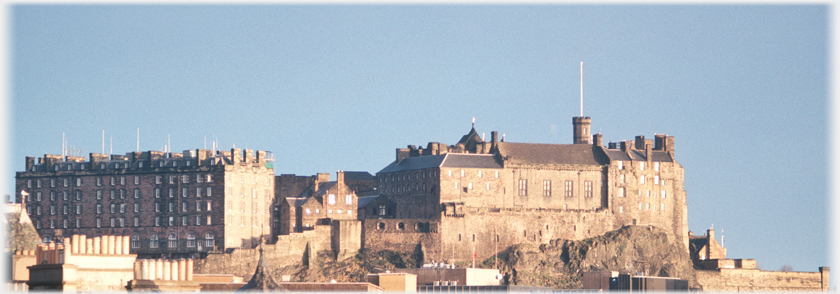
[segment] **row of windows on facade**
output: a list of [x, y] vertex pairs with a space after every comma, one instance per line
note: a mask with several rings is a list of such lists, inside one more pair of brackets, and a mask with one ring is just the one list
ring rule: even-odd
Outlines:
[[[644, 210], [650, 210], [651, 205], [649, 204], [651, 203], [646, 203], [644, 207]], [[665, 210], [665, 203], [660, 203], [660, 210], [663, 211]], [[623, 213], [624, 212], [624, 208], [623, 206], [619, 206], [619, 213]], [[639, 203], [638, 208], [638, 210], [643, 210], [643, 203]]]
[[[638, 167], [640, 171], [644, 171], [645, 169], [645, 162], [637, 162], [639, 163]], [[623, 170], [624, 168], [623, 161], [617, 161], [617, 166], [619, 170]], [[660, 163], [658, 162], [654, 162], [654, 171], [659, 171], [660, 169]]]
[[[202, 193], [206, 197], [212, 197], [213, 187], [206, 187], [202, 188], [195, 188], [195, 193], [196, 197], [202, 197]], [[126, 195], [126, 189], [112, 189], [110, 192], [110, 199], [125, 199]], [[29, 201], [42, 201], [42, 192], [35, 192], [34, 198], [30, 198]], [[75, 190], [75, 200], [80, 201], [83, 197], [83, 192], [80, 190]], [[133, 192], [133, 197], [138, 200], [141, 196], [141, 189], [135, 188]], [[182, 188], [181, 195], [183, 197], [189, 197], [189, 188]], [[95, 193], [96, 200], [102, 200], [102, 190], [96, 190]], [[50, 191], [50, 201], [56, 201], [56, 191]], [[63, 201], [68, 201], [68, 191], [61, 191]], [[175, 197], [175, 191], [172, 187], [168, 189], [170, 199]], [[161, 192], [160, 188], [155, 188], [155, 198], [160, 198]], [[252, 197], [256, 198], [256, 192], [255, 190]]]
[[[624, 187], [620, 187], [619, 189], [618, 187], [618, 197], [626, 197], [626, 191]], [[666, 199], [666, 191], [667, 190], [664, 189], [660, 190], [660, 195], [662, 199]], [[651, 190], [646, 190], [646, 195], [647, 197], [651, 197]], [[642, 189], [638, 190], [638, 197], [642, 197]], [[657, 197], [657, 196], [654, 192], [653, 197]]]
[[[477, 177], [481, 178], [482, 176], [483, 178], [483, 170], [479, 170], [481, 169], [477, 170]], [[461, 169], [460, 172], [460, 177], [465, 177], [466, 175], [466, 171], [463, 169]], [[448, 171], [447, 169], [448, 177], [452, 177], [453, 173], [453, 170], [449, 169]], [[498, 178], [499, 176], [499, 172], [498, 170], [494, 170], [495, 174], [495, 178]]]
[[428, 176], [429, 178], [433, 178], [438, 176], [438, 171], [431, 170], [433, 171], [429, 171], [407, 172], [398, 174], [384, 175], [380, 176], [380, 182], [388, 182], [389, 180], [392, 182], [406, 180], [419, 179], [423, 178], [424, 179]]
[[[259, 203], [253, 201], [252, 206], [252, 212], [255, 213], [259, 210]], [[240, 212], [244, 212], [246, 207], [244, 201], [240, 201]], [[228, 211], [233, 211], [233, 201], [229, 201], [227, 202], [228, 206]], [[267, 204], [266, 209], [266, 214], [270, 213], [271, 206]]]
[[[215, 247], [215, 238], [213, 232], [207, 232], [204, 237], [204, 240], [196, 240], [196, 235], [192, 232], [188, 232], [185, 237], [187, 241], [186, 244], [187, 247], [194, 247], [203, 245], [209, 248]], [[170, 233], [167, 238], [167, 247], [174, 248], [178, 247], [178, 236], [174, 233]], [[131, 235], [131, 248], [136, 249], [141, 247], [141, 240], [139, 234]], [[159, 239], [157, 234], [151, 234], [149, 240], [149, 248], [159, 248]], [[53, 238], [48, 235], [43, 237], [43, 243], [50, 243]]]
[[[574, 197], [574, 181], [566, 180], [564, 183], [564, 197]], [[528, 196], [528, 179], [519, 179], [519, 196]], [[543, 180], [543, 197], [552, 197], [552, 180]], [[584, 197], [593, 197], [593, 181], [584, 181]]]
[[[338, 209], [334, 212], [336, 212], [336, 214], [340, 214], [344, 213], [342, 209]], [[346, 212], [348, 215], [352, 215], [352, 209], [347, 209]], [[311, 214], [311, 210], [308, 208], [306, 208], [305, 211], [306, 214]], [[330, 214], [334, 213], [333, 212], [333, 209], [327, 209], [327, 213]], [[317, 209], [316, 207], [315, 211], [316, 215], [320, 213], [320, 209]]]
[[[666, 185], [666, 180], [664, 179], [663, 178], [660, 182], [660, 177], [659, 175], [655, 175], [653, 184], [656, 185]], [[626, 183], [626, 179], [624, 174], [620, 174], [619, 177], [619, 183], [623, 184]], [[640, 175], [639, 178], [639, 184], [645, 184], [646, 182], [646, 176], [644, 175]]]
[[[122, 185], [126, 185], [126, 176], [110, 176], [110, 186]], [[212, 174], [196, 174], [196, 183], [209, 182], [213, 182]], [[68, 187], [73, 179], [69, 178], [61, 178], [60, 181], [64, 187]], [[141, 185], [141, 176], [134, 175], [133, 180], [134, 185]], [[182, 183], [189, 183], [190, 179], [190, 175], [180, 175]], [[83, 185], [83, 177], [79, 177], [75, 179], [75, 186], [79, 187]], [[35, 179], [34, 183], [36, 188], [42, 188], [42, 179]], [[96, 186], [103, 186], [103, 177], [96, 177]], [[156, 175], [155, 180], [155, 184], [162, 184], [162, 175]], [[173, 175], [168, 176], [170, 184], [174, 184], [176, 180], [177, 176]], [[56, 187], [56, 178], [50, 178], [50, 187]], [[27, 179], [27, 188], [33, 188], [33, 179]]]
[[[425, 223], [417, 222], [419, 223], [415, 223], [414, 228], [415, 231], [421, 231], [428, 227], [428, 223], [423, 224]], [[399, 222], [395, 224], [395, 229], [398, 230], [403, 231], [407, 228], [404, 222]], [[378, 222], [376, 226], [377, 231], [378, 230], [385, 230], [387, 226], [384, 222]]]
[[[192, 225], [196, 226], [207, 225], [212, 225], [212, 219], [210, 215], [203, 216], [201, 215], [194, 215], [194, 222], [190, 223], [189, 221], [190, 217], [186, 216], [182, 216], [180, 226], [186, 226]], [[126, 227], [125, 217], [120, 217], [118, 218], [110, 218], [110, 228], [121, 227]], [[176, 226], [176, 217], [168, 217], [168, 226]], [[69, 228], [69, 219], [63, 219], [60, 227], [65, 229]], [[102, 218], [95, 218], [95, 228], [102, 228]], [[139, 217], [133, 217], [133, 226], [137, 227], [141, 226]], [[82, 228], [81, 223], [81, 219], [75, 219], [73, 228]], [[42, 224], [40, 218], [34, 221], [36, 229], [42, 229]], [[50, 229], [56, 229], [56, 220], [48, 220]], [[155, 217], [155, 226], [161, 226], [162, 217]], [[206, 220], [202, 224], [202, 219]]]

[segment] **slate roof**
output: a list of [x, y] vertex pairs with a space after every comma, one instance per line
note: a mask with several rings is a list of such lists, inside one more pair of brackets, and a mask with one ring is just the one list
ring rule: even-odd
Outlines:
[[[644, 150], [639, 150], [633, 149], [629, 151], [629, 155], [619, 149], [612, 149], [602, 148], [610, 160], [616, 160], [627, 161], [631, 160], [638, 161], [646, 161], [645, 152]], [[674, 162], [673, 158], [666, 152], [662, 151], [652, 151], [652, 156], [651, 161], [658, 162]]]
[[415, 157], [410, 157], [399, 161], [395, 161], [378, 172], [379, 173], [388, 173], [413, 170], [418, 170], [437, 167], [450, 167], [473, 168], [495, 168], [500, 169], [504, 167], [496, 160], [495, 155], [489, 154], [474, 154], [452, 153], [448, 153], [443, 155], [431, 155]]
[[344, 174], [344, 179], [347, 180], [371, 180], [371, 181], [375, 180], [374, 176], [369, 173], [370, 172], [362, 171], [345, 171]]
[[549, 144], [519, 143], [499, 142], [497, 145], [499, 152], [507, 162], [518, 164], [565, 164], [588, 165], [599, 165], [608, 164], [609, 159], [600, 147], [587, 144]]
[[464, 146], [469, 146], [470, 143], [484, 143], [484, 142], [473, 127], [468, 134], [465, 135], [460, 139], [458, 143], [460, 144], [464, 144]]
[[300, 198], [302, 197], [295, 198], [289, 197], [285, 199], [290, 207], [299, 207], [308, 199], [306, 198]]
[[358, 208], [364, 208], [379, 196], [380, 195], [375, 195], [377, 196], [372, 196], [358, 197]]

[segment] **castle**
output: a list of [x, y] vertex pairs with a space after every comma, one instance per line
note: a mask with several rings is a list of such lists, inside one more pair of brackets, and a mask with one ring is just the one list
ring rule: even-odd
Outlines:
[[604, 147], [601, 134], [590, 134], [590, 117], [573, 117], [573, 144], [512, 143], [499, 138], [495, 131], [488, 142], [473, 128], [454, 145], [431, 142], [425, 147], [397, 148], [395, 160], [374, 175], [364, 172], [338, 172], [336, 181], [330, 181], [328, 173], [314, 176], [274, 175], [269, 152], [234, 149], [230, 151], [188, 150], [182, 153], [132, 152], [122, 156], [91, 153], [88, 162], [81, 157], [46, 155], [42, 158], [26, 157], [26, 170], [16, 174], [17, 195], [26, 190], [31, 196], [22, 200], [41, 237], [46, 241], [73, 235], [131, 235], [131, 253], [141, 255], [182, 255], [234, 248], [253, 248], [261, 236], [276, 242], [278, 237], [316, 230], [316, 226], [333, 224], [333, 229], [346, 228], [341, 240], [335, 242], [364, 248], [413, 251], [420, 246], [427, 259], [442, 261], [490, 257], [501, 248], [520, 243], [543, 244], [559, 238], [576, 240], [600, 235], [627, 225], [651, 225], [667, 229], [672, 240], [682, 242], [688, 249], [686, 195], [683, 189], [683, 169], [674, 159], [674, 137], [657, 134], [653, 140], [640, 137]]
[[604, 147], [601, 134], [590, 134], [590, 117], [573, 117], [574, 144], [543, 144], [506, 142], [493, 131], [489, 142], [480, 137], [474, 127], [453, 146], [430, 141], [426, 148], [410, 146], [396, 150], [396, 159], [376, 174], [378, 197], [369, 204], [364, 215], [364, 247], [375, 249], [402, 248], [406, 251], [420, 243], [429, 258], [440, 260], [462, 260], [474, 256], [485, 258], [510, 245], [526, 243], [540, 245], [559, 238], [577, 240], [600, 235], [627, 225], [650, 225], [664, 228], [670, 232], [669, 236], [688, 247], [686, 194], [683, 188], [683, 168], [674, 158], [674, 140], [673, 136], [657, 135], [653, 141], [638, 135], [633, 142], [624, 141]]

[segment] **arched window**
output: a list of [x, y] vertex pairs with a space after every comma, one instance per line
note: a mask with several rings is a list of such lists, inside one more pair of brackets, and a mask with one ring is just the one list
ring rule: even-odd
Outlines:
[[158, 248], [159, 243], [158, 242], [158, 235], [156, 234], [152, 234], [150, 237], [150, 243], [149, 247], [152, 248]]
[[377, 229], [380, 230], [384, 230], [385, 228], [385, 223], [383, 222], [379, 222], [377, 226]]
[[168, 247], [171, 248], [177, 248], [177, 243], [178, 243], [177, 239], [177, 235], [174, 233], [170, 233], [168, 236]]
[[214, 234], [211, 232], [207, 232], [205, 235], [205, 239], [206, 243], [205, 243], [207, 248], [211, 248], [215, 246], [214, 238]]
[[405, 224], [403, 222], [399, 222], [397, 225], [397, 229], [400, 230], [404, 230], [405, 228]]
[[131, 248], [140, 248], [140, 239], [138, 234], [135, 234], [131, 236]]
[[187, 246], [188, 248], [192, 248], [196, 246], [195, 238], [196, 240], [196, 238], [194, 233], [190, 232], [186, 234], [187, 242]]

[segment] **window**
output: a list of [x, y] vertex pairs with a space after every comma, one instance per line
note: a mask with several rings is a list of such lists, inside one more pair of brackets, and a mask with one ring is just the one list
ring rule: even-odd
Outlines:
[[618, 197], [625, 197], [625, 188], [621, 187], [622, 188], [618, 188]]
[[69, 179], [65, 178], [63, 180], [63, 186], [66, 187], [68, 186], [68, 180]]
[[27, 181], [27, 188], [32, 188], [32, 181], [33, 180], [29, 179]]
[[120, 204], [120, 213], [125, 213], [125, 204], [123, 203], [124, 204]]
[[[206, 247], [211, 248], [215, 246], [214, 241], [214, 237], [213, 233], [209, 232], [205, 234], [205, 237]], [[209, 225], [209, 222], [208, 223]]]
[[455, 183], [455, 189], [457, 190], [459, 186], [459, 182], [455, 182], [454, 185]]
[[110, 179], [110, 185], [113, 185], [111, 186], [115, 185], [116, 181], [116, 179], [113, 175]]
[[520, 179], [519, 182], [519, 196], [527, 196], [527, 179]]
[[212, 176], [211, 174], [207, 174], [207, 182], [212, 182]]
[[160, 226], [160, 217], [155, 217], [155, 226]]
[[119, 220], [119, 225], [120, 227], [124, 227], [125, 225], [125, 221], [124, 217], [120, 217]]
[[592, 181], [585, 181], [584, 186], [585, 197], [593, 197], [593, 192]]
[[477, 175], [479, 178], [482, 177], [482, 170], [478, 170], [478, 175]]
[[639, 164], [640, 170], [644, 170], [645, 166], [645, 162], [640, 162], [640, 166]]
[[[76, 186], [79, 187], [82, 185], [82, 178], [76, 178]], [[39, 188], [40, 186], [40, 180], [39, 182]]]
[[378, 215], [383, 216], [385, 216], [387, 211], [387, 210], [385, 205], [380, 205], [378, 211]]
[[465, 172], [462, 168], [460, 171], [460, 176], [463, 177], [465, 176]]
[[[37, 201], [41, 201], [42, 199], [42, 192], [36, 192], [36, 199]], [[51, 199], [51, 201], [54, 201], [54, 199]]]
[[654, 181], [654, 185], [659, 185], [659, 177], [660, 176], [656, 175]]
[[155, 183], [157, 184], [161, 184], [161, 180], [162, 176], [158, 175], [156, 175], [155, 179]]
[[650, 190], [647, 190], [646, 194], [648, 195], [645, 195], [649, 198], [651, 195]]
[[623, 213], [623, 206], [619, 206], [619, 213]]
[[662, 199], [666, 198], [666, 190], [662, 189], [664, 190], [661, 190], [661, 198], [664, 198]]
[[134, 212], [139, 212], [139, 203], [134, 203]]
[[188, 197], [188, 188], [184, 187], [183, 189], [182, 187], [182, 197]]
[[55, 180], [56, 179], [52, 178], [50, 180], [50, 185], [51, 187], [55, 187]]
[[566, 182], [565, 180], [565, 196], [568, 197], [572, 197], [574, 196], [573, 191], [573, 181], [571, 181], [567, 180]]
[[209, 215], [207, 215], [206, 220], [206, 225], [212, 225], [211, 220], [211, 216]]
[[168, 219], [168, 226], [174, 226], [174, 217], [172, 216], [171, 215]]
[[63, 224], [62, 226], [64, 229], [68, 228], [68, 220], [66, 219], [63, 220]]
[[204, 181], [203, 180], [202, 175], [198, 174], [196, 174], [196, 182], [200, 183]]
[[54, 228], [54, 220], [50, 220], [50, 228]]
[[67, 204], [64, 204], [63, 207], [63, 213], [64, 215], [68, 214], [69, 209]]
[[135, 185], [139, 185], [139, 176], [134, 176], [134, 183]]
[[81, 204], [77, 204], [76, 207], [76, 214], [79, 215], [80, 215], [82, 210], [82, 206]]
[[468, 190], [472, 190], [473, 187], [472, 182], [469, 182], [468, 185]]
[[552, 196], [551, 195], [551, 181], [549, 180], [544, 180], [543, 183], [543, 196], [548, 197]]
[[120, 199], [125, 199], [125, 189], [121, 189], [119, 190], [120, 194], [119, 192], [120, 196]]
[[102, 210], [102, 208], [101, 204], [97, 204], [96, 208], [96, 212], [97, 214], [101, 214]]
[[312, 211], [308, 208], [306, 209], [305, 210], [306, 214], [310, 214], [311, 212]]
[[197, 201], [195, 202], [196, 206], [196, 211], [201, 211], [201, 202]]
[[139, 235], [135, 234], [131, 236], [131, 248], [140, 248], [140, 244]]
[[645, 177], [646, 176], [642, 175], [640, 177], [640, 184], [645, 184]]
[[189, 176], [187, 175], [183, 175], [181, 176], [182, 178], [182, 183], [189, 183]]
[[451, 177], [452, 177], [452, 170], [448, 170], [448, 176]]
[[144, 162], [140, 161], [139, 163], [138, 161], [138, 166], [139, 168], [143, 168], [144, 164]]
[[655, 162], [654, 165], [654, 169], [655, 171], [659, 171], [660, 162], [659, 164], [659, 162]]
[[191, 248], [194, 247], [195, 247], [195, 234], [190, 232], [191, 233], [187, 233], [187, 247]]
[[169, 178], [169, 182], [170, 184], [174, 184], [175, 182], [175, 177], [172, 175], [170, 175]]
[[[486, 182], [486, 189], [489, 190], [491, 189], [489, 181], [487, 184]], [[424, 191], [425, 189], [425, 183], [424, 185]]]
[[152, 248], [158, 248], [158, 235], [156, 234], [152, 234], [150, 237], [150, 243], [149, 247]]
[[333, 194], [329, 194], [328, 197], [328, 202], [330, 205], [334, 205], [336, 202], [335, 195]]
[[80, 219], [76, 219], [75, 222], [75, 228], [79, 228], [81, 227], [80, 222], [81, 220]]
[[41, 215], [41, 206], [39, 205], [40, 206], [36, 206], [36, 215]]
[[50, 215], [55, 215], [55, 205], [50, 205]]
[[211, 201], [208, 200], [206, 203], [207, 203], [206, 211], [211, 211]]
[[187, 202], [182, 202], [182, 211], [184, 212], [188, 211], [187, 208]]
[[352, 205], [353, 203], [352, 195], [346, 195], [345, 203], [348, 205]]
[[196, 197], [201, 197], [201, 189], [202, 188], [198, 187], [196, 189]]
[[155, 212], [160, 212], [160, 203], [157, 203], [156, 201], [155, 206]]
[[113, 199], [111, 200], [115, 199], [115, 190], [110, 190], [110, 199]]
[[195, 225], [198, 226], [200, 225], [201, 216], [200, 215], [196, 215], [195, 218]]
[[113, 202], [110, 206], [110, 213], [113, 213], [111, 214], [115, 213], [116, 209], [116, 204], [114, 203]]
[[120, 185], [125, 185], [125, 176], [121, 176], [120, 179]]
[[140, 198], [140, 190], [139, 188], [135, 188], [134, 191], [134, 198], [136, 199]]
[[168, 202], [168, 210], [169, 212], [173, 212], [174, 210], [174, 205], [171, 201], [169, 204]]
[[208, 187], [206, 188], [207, 190], [206, 196], [208, 197], [212, 196], [212, 187]]
[[101, 227], [101, 220], [102, 219], [98, 218], [96, 220], [96, 227], [99, 228]]
[[646, 210], [649, 210], [650, 208], [650, 203], [646, 203]]
[[620, 183], [624, 183], [626, 182], [625, 179], [625, 175], [623, 174], [622, 173], [619, 177], [619, 181]]
[[174, 192], [173, 188], [169, 188], [169, 198], [173, 198], [174, 196]]

